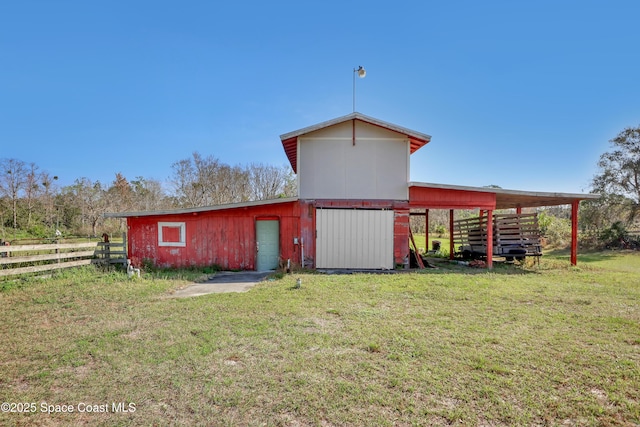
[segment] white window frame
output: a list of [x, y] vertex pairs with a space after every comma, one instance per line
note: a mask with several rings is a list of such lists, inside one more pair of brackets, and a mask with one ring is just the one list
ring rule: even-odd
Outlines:
[[[186, 226], [185, 222], [158, 222], [158, 246], [182, 247], [186, 247]], [[180, 241], [176, 242], [164, 242], [163, 237], [162, 231], [163, 227], [180, 228]]]

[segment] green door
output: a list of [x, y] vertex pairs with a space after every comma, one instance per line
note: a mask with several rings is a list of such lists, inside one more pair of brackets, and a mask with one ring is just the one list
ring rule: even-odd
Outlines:
[[278, 268], [279, 254], [279, 220], [258, 220], [256, 223], [256, 249], [257, 253], [256, 260], [256, 270], [259, 271], [273, 270]]

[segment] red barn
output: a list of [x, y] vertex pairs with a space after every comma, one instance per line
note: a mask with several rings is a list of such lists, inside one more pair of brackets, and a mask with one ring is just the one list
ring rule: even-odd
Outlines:
[[423, 209], [426, 216], [429, 209], [450, 209], [452, 221], [454, 209], [481, 209], [490, 217], [494, 209], [572, 204], [573, 210], [572, 264], [576, 262], [577, 234], [577, 210], [579, 200], [598, 196], [581, 194], [545, 193], [409, 182], [410, 155], [430, 141], [431, 136], [357, 113], [352, 114], [282, 135], [281, 139], [284, 150], [297, 177], [299, 197], [293, 198], [164, 211], [113, 213], [108, 217], [127, 217], [129, 257], [150, 260], [158, 266], [174, 267], [218, 265], [226, 269], [269, 270], [289, 261], [293, 264], [314, 268], [392, 269], [403, 263], [409, 252], [409, 209]]

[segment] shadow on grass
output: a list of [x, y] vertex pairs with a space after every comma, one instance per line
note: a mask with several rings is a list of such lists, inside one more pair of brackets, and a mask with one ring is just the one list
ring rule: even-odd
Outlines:
[[537, 274], [537, 261], [528, 260], [524, 263], [516, 262], [507, 262], [494, 259], [493, 265], [493, 269], [489, 270], [486, 268], [475, 268], [461, 263], [457, 260], [451, 260], [439, 258], [429, 258], [429, 262], [437, 268], [433, 269], [429, 268], [424, 270], [411, 270], [423, 274], [445, 274], [449, 273], [462, 274], [483, 274], [490, 273], [504, 275], [516, 275]]
[[[622, 251], [600, 250], [599, 251], [593, 250], [591, 251], [583, 251], [578, 253], [578, 265], [582, 262], [588, 263], [605, 261], [614, 259], [625, 255], [634, 251]], [[546, 256], [559, 260], [565, 260], [569, 261], [570, 257], [570, 249], [554, 249], [546, 252]]]

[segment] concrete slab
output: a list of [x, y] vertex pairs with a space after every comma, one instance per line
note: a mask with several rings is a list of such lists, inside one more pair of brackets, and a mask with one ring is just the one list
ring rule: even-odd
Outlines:
[[182, 298], [198, 296], [216, 293], [239, 292], [247, 292], [259, 282], [265, 279], [269, 275], [273, 273], [272, 271], [260, 272], [252, 271], [230, 272], [225, 271], [216, 273], [205, 282], [199, 283], [195, 283], [184, 288], [178, 290], [171, 296], [177, 298]]

